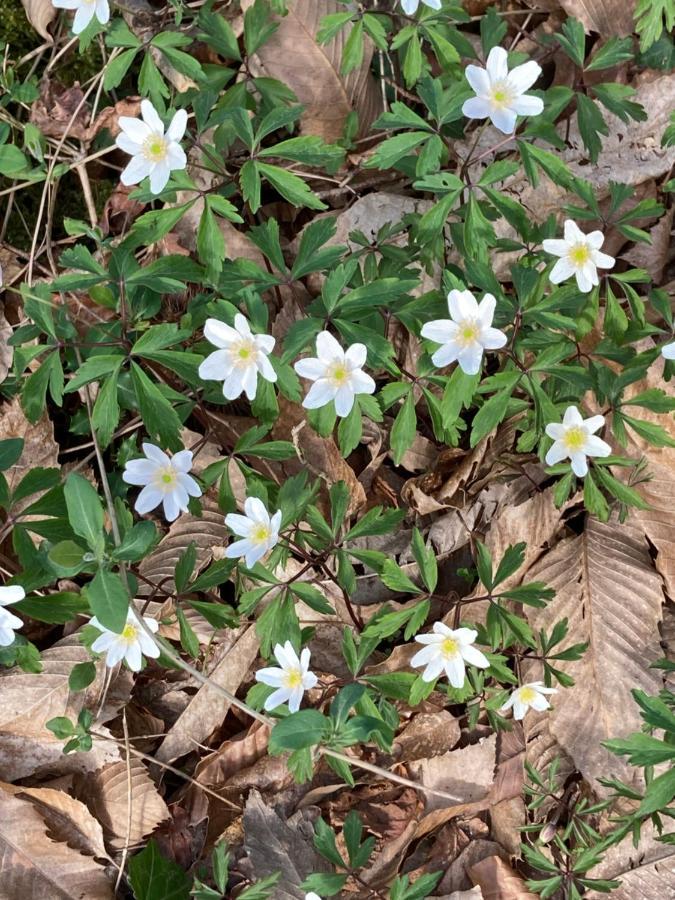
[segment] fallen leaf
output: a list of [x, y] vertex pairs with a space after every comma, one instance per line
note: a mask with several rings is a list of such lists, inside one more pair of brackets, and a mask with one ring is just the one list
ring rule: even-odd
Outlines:
[[49, 44], [53, 44], [53, 38], [48, 30], [48, 26], [55, 18], [57, 14], [57, 9], [52, 5], [51, 0], [22, 0], [22, 4], [25, 10], [28, 21], [41, 37], [45, 39]]
[[446, 710], [440, 710], [436, 712], [423, 712], [415, 715], [411, 721], [399, 734], [393, 743], [392, 752], [395, 758], [401, 760], [406, 763], [415, 760], [428, 759], [440, 754], [444, 754], [458, 742], [461, 732], [458, 720]]
[[[426, 787], [444, 791], [457, 797], [466, 803], [479, 800], [487, 795], [493, 782], [496, 756], [496, 735], [492, 735], [474, 744], [427, 759], [417, 760], [410, 765], [411, 777]], [[426, 812], [448, 806], [448, 801], [432, 795], [426, 795]]]
[[12, 364], [14, 352], [12, 346], [8, 343], [13, 334], [13, 330], [6, 319], [3, 310], [0, 308], [0, 384], [4, 381]]
[[596, 32], [603, 37], [632, 34], [634, 30], [633, 14], [635, 6], [634, 0], [559, 0], [560, 4], [569, 17], [575, 18], [582, 22], [586, 31]]
[[625, 736], [641, 728], [637, 705], [625, 702], [631, 690], [638, 688], [655, 695], [661, 687], [661, 676], [648, 665], [661, 656], [658, 630], [663, 600], [661, 579], [654, 571], [646, 542], [640, 529], [630, 524], [619, 525], [616, 521], [604, 524], [589, 516], [584, 532], [577, 537], [566, 538], [529, 571], [529, 580], [543, 582], [556, 591], [556, 597], [543, 609], [526, 608], [528, 619], [532, 628], [549, 630], [555, 622], [567, 616], [569, 628], [566, 644], [589, 642], [589, 648], [580, 661], [556, 663], [561, 669], [573, 677], [575, 684], [554, 696], [549, 717], [552, 733], [596, 791], [602, 794], [607, 791], [597, 783], [596, 778], [616, 776], [631, 782], [637, 774], [601, 745], [601, 741]]
[[473, 866], [469, 871], [472, 881], [480, 887], [484, 900], [538, 900], [538, 895], [532, 893], [527, 890], [524, 880], [513, 871], [508, 864], [498, 856], [490, 856]]
[[47, 826], [31, 802], [17, 796], [3, 795], [2, 800], [2, 814], [0, 818], [0, 869], [2, 876], [0, 883], [0, 900], [15, 900], [20, 897], [31, 898], [45, 897], [51, 900], [111, 900], [114, 896], [112, 885], [105, 875], [103, 869], [92, 857], [83, 855], [66, 844], [52, 840], [47, 835]]
[[496, 842], [479, 838], [470, 841], [452, 862], [438, 886], [438, 890], [451, 891], [464, 890], [470, 888], [473, 882], [469, 875], [472, 868], [488, 858], [501, 859], [500, 854], [504, 854], [503, 850]]
[[634, 267], [646, 269], [654, 283], [659, 286], [662, 282], [665, 269], [671, 260], [675, 251], [672, 239], [673, 224], [675, 213], [675, 207], [669, 207], [654, 226], [648, 230], [650, 238], [650, 243], [637, 243], [623, 254], [623, 258]]
[[[33, 426], [27, 419], [20, 404], [19, 398], [15, 397], [12, 401], [0, 407], [0, 439], [21, 438], [25, 441], [22, 454], [15, 464], [4, 473], [10, 492], [14, 491], [24, 476], [37, 467], [53, 468], [58, 466], [59, 447], [54, 438], [53, 424], [46, 412]], [[15, 505], [14, 509], [20, 510], [38, 499], [39, 494], [32, 494]]]
[[30, 120], [46, 136], [60, 139], [65, 136], [85, 142], [88, 137], [88, 123], [90, 115], [90, 106], [85, 100], [85, 95], [78, 82], [67, 88], [53, 79], [45, 78], [40, 82], [40, 95], [31, 107]]
[[[292, 90], [305, 108], [301, 120], [301, 133], [318, 135], [328, 142], [337, 141], [342, 135], [346, 118], [353, 109], [358, 112], [361, 133], [365, 134], [382, 109], [381, 94], [370, 70], [373, 51], [372, 43], [366, 38], [363, 60], [360, 65], [346, 76], [340, 74], [342, 54], [350, 29], [342, 29], [334, 40], [325, 45], [318, 45], [315, 36], [322, 19], [327, 15], [343, 12], [344, 8], [334, 0], [294, 0], [288, 4], [288, 15], [278, 19], [279, 26], [275, 33], [248, 61], [251, 74], [279, 79]], [[242, 0], [242, 10], [246, 11], [255, 0]]]
[[75, 781], [75, 792], [102, 826], [111, 846], [117, 849], [124, 847], [128, 840], [129, 846], [134, 846], [153, 831], [163, 821], [169, 817], [169, 811], [154, 782], [150, 777], [143, 762], [137, 758], [131, 758], [129, 765], [131, 777], [129, 782], [127, 764], [124, 760], [110, 764], [92, 774], [77, 777]]
[[[221, 726], [230, 706], [228, 701], [208, 685], [201, 685], [199, 689], [162, 742], [154, 755], [161, 761], [169, 762], [192, 751], [214, 731]], [[207, 672], [211, 682], [234, 694], [248, 674], [249, 670], [257, 656], [259, 641], [255, 627], [252, 625], [242, 632], [234, 645], [226, 650], [217, 661], [216, 665]]]

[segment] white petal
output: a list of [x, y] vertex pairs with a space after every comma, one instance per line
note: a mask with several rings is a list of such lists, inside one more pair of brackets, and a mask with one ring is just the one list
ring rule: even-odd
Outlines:
[[489, 661], [481, 651], [474, 646], [463, 646], [461, 652], [462, 656], [466, 662], [476, 667], [485, 669], [489, 667]]
[[76, 35], [80, 34], [89, 24], [93, 18], [95, 13], [95, 5], [92, 3], [82, 3], [76, 11], [72, 27], [73, 33]]
[[179, 502], [178, 501], [175, 492], [172, 491], [166, 494], [163, 499], [163, 508], [165, 517], [168, 522], [173, 522], [179, 516], [181, 511]]
[[515, 110], [508, 108], [502, 109], [493, 109], [490, 115], [490, 118], [495, 127], [505, 134], [509, 135], [514, 132], [516, 123], [517, 116]]
[[354, 392], [349, 386], [345, 385], [337, 390], [334, 398], [336, 414], [341, 417], [347, 416], [351, 411], [354, 404]]
[[254, 336], [254, 340], [259, 349], [264, 353], [267, 354], [271, 353], [274, 348], [276, 341], [272, 335], [262, 334], [258, 334]]
[[545, 461], [548, 466], [552, 466], [555, 465], [568, 457], [568, 452], [563, 442], [559, 440], [553, 444], [546, 454]]
[[473, 294], [469, 291], [451, 290], [448, 295], [448, 306], [451, 317], [456, 323], [468, 318], [473, 319], [478, 318], [479, 314], [479, 306]]
[[327, 361], [336, 359], [340, 360], [344, 360], [344, 353], [340, 345], [333, 335], [326, 331], [322, 331], [317, 335], [316, 342], [316, 346], [317, 356], [321, 359]]
[[436, 367], [441, 368], [457, 360], [459, 354], [461, 349], [460, 345], [453, 341], [450, 341], [433, 353], [431, 359]]
[[246, 567], [251, 568], [264, 556], [268, 549], [263, 545], [255, 545], [244, 555]]
[[6, 628], [0, 625], [0, 647], [4, 647], [9, 646], [13, 643], [16, 637], [12, 629]]
[[148, 484], [152, 480], [156, 473], [158, 467], [156, 463], [147, 459], [136, 459], [128, 461], [122, 476], [123, 482], [133, 485], [139, 486]]
[[178, 482], [188, 495], [194, 497], [200, 497], [202, 494], [202, 490], [196, 480], [186, 473], [182, 472], [178, 476]]
[[226, 526], [237, 535], [247, 537], [252, 529], [253, 525], [250, 519], [242, 515], [233, 513], [229, 513], [225, 517], [224, 521]]
[[[514, 88], [517, 93], [522, 94], [530, 88], [537, 80], [541, 74], [542, 69], [536, 61], [531, 60], [521, 65], [517, 66], [509, 72], [507, 80], [508, 84]], [[541, 104], [543, 109], [543, 102], [539, 101]]]
[[293, 713], [298, 711], [302, 701], [304, 690], [301, 684], [292, 690], [289, 697], [288, 706], [290, 712]]
[[583, 425], [590, 435], [592, 434], [604, 426], [605, 422], [605, 417], [602, 415], [596, 415], [584, 420]]
[[514, 699], [513, 709], [514, 711], [513, 715], [514, 719], [518, 721], [522, 720], [527, 712], [528, 706], [525, 704], [516, 696]]
[[223, 382], [223, 393], [226, 399], [231, 400], [237, 399], [241, 395], [243, 387], [242, 383], [243, 379], [241, 370], [237, 369], [232, 369], [227, 375]]
[[529, 704], [531, 708], [535, 710], [541, 712], [551, 707], [548, 701], [545, 697], [538, 693], [537, 693], [535, 697], [531, 700]]
[[150, 186], [152, 193], [157, 194], [161, 193], [168, 181], [170, 176], [170, 168], [167, 160], [155, 164], [150, 173]]
[[275, 667], [269, 667], [258, 670], [255, 674], [255, 680], [268, 685], [268, 686], [279, 687], [283, 682], [283, 673], [282, 669]]
[[246, 338], [252, 337], [252, 335], [249, 322], [244, 315], [239, 312], [235, 314], [234, 321], [234, 326], [240, 336]]
[[140, 671], [143, 659], [140, 647], [138, 642], [134, 642], [128, 646], [125, 655], [125, 659], [128, 666], [134, 672]]
[[597, 230], [586, 235], [586, 241], [589, 247], [595, 250], [599, 250], [604, 242], [604, 235], [601, 231]]
[[126, 652], [126, 642], [119, 639], [112, 643], [107, 653], [106, 660], [106, 666], [111, 668], [118, 664], [124, 657]]
[[548, 436], [555, 440], [560, 440], [564, 437], [565, 431], [564, 426], [560, 423], [549, 423], [546, 427], [545, 431]]
[[542, 99], [538, 97], [530, 95], [521, 95], [514, 100], [511, 105], [511, 109], [519, 115], [524, 116], [535, 116], [541, 114], [544, 109], [544, 104]]
[[574, 267], [567, 257], [563, 257], [556, 262], [551, 271], [549, 277], [550, 281], [554, 284], [558, 284], [574, 275], [576, 271]]
[[[115, 141], [116, 146], [125, 152], [132, 156], [138, 155], [142, 150], [141, 145], [123, 132], [120, 132]], [[130, 120], [134, 122], [138, 120]]]
[[464, 661], [461, 655], [457, 654], [450, 659], [445, 660], [444, 668], [449, 681], [452, 686], [458, 689], [463, 686], [465, 678], [465, 668]]
[[139, 515], [143, 515], [155, 509], [163, 500], [163, 493], [152, 485], [146, 485], [139, 494], [134, 507], [136, 511]]
[[166, 138], [172, 142], [178, 142], [183, 138], [187, 124], [188, 118], [187, 110], [179, 109], [175, 114], [166, 132]]
[[269, 515], [262, 501], [256, 497], [250, 497], [245, 500], [244, 507], [246, 516], [254, 522], [260, 524], [269, 525], [270, 521]]
[[323, 407], [334, 399], [337, 390], [325, 379], [319, 379], [311, 387], [303, 401], [303, 407], [310, 409], [319, 408]]
[[610, 269], [614, 267], [615, 263], [615, 259], [609, 255], [596, 250], [594, 250], [592, 254], [592, 259], [595, 266], [604, 269]]
[[515, 700], [515, 692], [513, 692], [508, 698], [506, 702], [499, 708], [499, 712], [505, 712], [509, 710], [514, 704]]
[[490, 88], [490, 79], [486, 70], [476, 65], [467, 65], [465, 69], [465, 76], [470, 86], [478, 96], [489, 94]]
[[573, 453], [571, 456], [571, 466], [574, 474], [581, 478], [585, 477], [588, 472], [588, 467], [586, 457], [584, 453]]
[[485, 349], [498, 349], [504, 346], [507, 342], [507, 336], [500, 330], [493, 328], [487, 328], [482, 331], [480, 340]]
[[216, 347], [225, 348], [229, 347], [233, 342], [238, 341], [240, 336], [236, 330], [224, 322], [213, 318], [205, 320], [204, 329], [204, 335], [207, 340]]
[[139, 155], [133, 157], [122, 172], [120, 176], [121, 183], [126, 186], [137, 184], [143, 180], [150, 172], [152, 166], [143, 156]]
[[165, 466], [169, 466], [171, 461], [167, 454], [157, 446], [146, 441], [142, 443], [142, 450], [146, 457], [159, 465]]
[[546, 239], [542, 242], [542, 246], [545, 252], [560, 257], [566, 256], [569, 251], [569, 246], [568, 242], [562, 239]]
[[564, 223], [564, 228], [563, 226], [565, 240], [570, 244], [572, 244], [585, 241], [586, 237], [573, 220], [567, 219]]
[[436, 680], [444, 669], [444, 659], [439, 655], [430, 661], [421, 676], [422, 680], [427, 683]]
[[25, 598], [25, 591], [20, 585], [0, 586], [0, 606], [4, 607], [10, 604], [16, 603]]
[[401, 6], [406, 15], [414, 15], [417, 10], [419, 4], [419, 0], [401, 0]]
[[110, 18], [110, 10], [108, 0], [97, 0], [96, 5], [96, 17], [101, 24], [107, 24]]
[[474, 629], [463, 627], [453, 630], [448, 629], [448, 636], [458, 641], [461, 645], [466, 646], [474, 643], [479, 633]]
[[200, 378], [207, 380], [224, 380], [231, 370], [230, 359], [230, 354], [228, 350], [220, 349], [209, 354], [199, 366], [198, 371]]
[[286, 702], [290, 694], [287, 688], [283, 687], [277, 690], [270, 695], [265, 702], [264, 706], [265, 710], [270, 711]]
[[567, 428], [571, 426], [583, 425], [583, 419], [579, 411], [576, 406], [571, 405], [566, 408], [563, 418], [563, 425]]
[[269, 382], [273, 383], [277, 381], [277, 374], [266, 355], [259, 354], [256, 364], [259, 372], [263, 378]]
[[492, 82], [506, 78], [508, 73], [508, 65], [507, 61], [508, 55], [506, 50], [500, 46], [496, 46], [491, 49], [486, 62], [486, 68]]
[[326, 364], [317, 358], [308, 357], [297, 361], [294, 365], [295, 370], [299, 376], [312, 380], [316, 380], [324, 376], [326, 371]]
[[162, 121], [152, 103], [149, 100], [145, 99], [141, 101], [141, 114], [143, 119], [152, 131], [160, 135], [164, 135], [164, 126]]
[[492, 324], [496, 307], [496, 298], [491, 294], [485, 294], [479, 304], [477, 309], [478, 313], [478, 319], [485, 328], [489, 328]]
[[606, 457], [611, 455], [611, 449], [610, 445], [596, 435], [590, 435], [587, 439], [585, 444], [584, 451], [588, 456], [597, 457]]
[[354, 368], [362, 368], [366, 362], [367, 356], [367, 349], [365, 345], [361, 343], [355, 343], [350, 346], [345, 353], [345, 360]]
[[350, 377], [350, 382], [351, 388], [355, 394], [371, 394], [375, 392], [376, 388], [375, 382], [369, 374], [360, 370], [355, 370]]
[[257, 367], [254, 365], [249, 365], [243, 370], [242, 381], [242, 387], [247, 397], [251, 402], [255, 399], [257, 388]]
[[469, 346], [462, 348], [457, 357], [458, 363], [463, 372], [468, 375], [475, 375], [480, 371], [483, 353], [483, 348], [476, 342]]
[[192, 467], [193, 455], [192, 451], [185, 449], [174, 454], [171, 460], [172, 467], [178, 471], [186, 473], [189, 472]]
[[576, 279], [579, 290], [583, 293], [589, 293], [593, 287], [593, 281], [584, 267], [584, 268], [576, 270]]
[[420, 332], [421, 336], [426, 339], [431, 340], [440, 344], [444, 344], [452, 340], [456, 337], [458, 330], [457, 326], [451, 319], [440, 319], [428, 322], [423, 325]]
[[492, 112], [493, 106], [491, 102], [483, 98], [477, 97], [466, 99], [462, 107], [462, 114], [466, 117], [472, 119], [483, 119], [489, 117]]
[[661, 355], [666, 359], [670, 360], [675, 359], [675, 341], [670, 343], [666, 344], [661, 347]]
[[187, 162], [186, 154], [179, 144], [175, 143], [171, 143], [167, 149], [167, 161], [171, 171], [185, 169]]
[[243, 539], [232, 543], [226, 548], [225, 553], [226, 558], [238, 558], [244, 556], [250, 552], [253, 546], [251, 542], [247, 539]]
[[137, 143], [140, 147], [150, 135], [151, 131], [147, 124], [140, 119], [132, 117], [120, 116], [118, 120], [118, 124], [122, 132], [131, 140]]

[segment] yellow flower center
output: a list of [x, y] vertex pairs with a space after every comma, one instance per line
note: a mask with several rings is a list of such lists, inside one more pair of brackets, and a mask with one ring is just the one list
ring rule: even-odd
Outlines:
[[255, 543], [264, 543], [270, 538], [270, 529], [267, 525], [259, 524], [252, 531], [249, 539]]
[[302, 673], [300, 669], [293, 669], [286, 672], [284, 678], [286, 688], [292, 689], [301, 685], [302, 681]]
[[513, 92], [506, 82], [499, 82], [493, 86], [490, 94], [490, 98], [494, 106], [500, 108], [504, 108], [510, 105], [514, 101]]
[[582, 450], [586, 442], [586, 435], [584, 430], [579, 426], [573, 426], [567, 430], [564, 436], [563, 441], [565, 445], [570, 451], [574, 452]]
[[346, 367], [342, 364], [338, 363], [333, 368], [330, 375], [331, 379], [336, 385], [341, 386], [345, 384], [348, 379], [349, 374]]
[[128, 623], [124, 628], [121, 634], [121, 636], [127, 643], [131, 643], [137, 639], [138, 629], [134, 624]]
[[474, 343], [478, 340], [480, 333], [480, 327], [477, 321], [467, 320], [460, 324], [457, 340], [461, 345], [468, 346]]
[[168, 145], [167, 141], [159, 135], [153, 134], [146, 139], [143, 145], [143, 154], [145, 158], [153, 162], [159, 162], [165, 159], [167, 155]]
[[529, 704], [535, 699], [536, 699], [537, 693], [533, 688], [527, 686], [519, 689], [519, 694], [521, 702]]
[[177, 478], [177, 472], [170, 466], [165, 466], [158, 471], [155, 477], [157, 487], [162, 491], [166, 492], [175, 486]]
[[457, 655], [459, 646], [457, 640], [450, 638], [446, 638], [441, 644], [441, 651], [443, 655], [449, 657]]
[[232, 361], [235, 366], [242, 368], [246, 368], [255, 360], [256, 354], [256, 345], [252, 340], [246, 339], [242, 339], [232, 350]]
[[569, 255], [571, 261], [576, 267], [581, 267], [590, 260], [590, 248], [584, 243], [578, 243], [571, 248]]
[[248, 348], [244, 347], [242, 347], [239, 351], [239, 357], [244, 360], [250, 358], [251, 354], [251, 352]]

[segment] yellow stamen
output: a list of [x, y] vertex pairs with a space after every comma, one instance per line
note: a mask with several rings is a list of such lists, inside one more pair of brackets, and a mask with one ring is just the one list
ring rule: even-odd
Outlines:
[[332, 376], [333, 381], [339, 384], [343, 384], [347, 379], [348, 373], [345, 367], [341, 365], [338, 365], [333, 369]]
[[575, 452], [583, 449], [586, 442], [586, 432], [579, 426], [575, 426], [568, 429], [564, 434], [563, 441], [566, 447], [571, 451]]
[[537, 693], [533, 688], [527, 686], [523, 687], [519, 690], [520, 701], [524, 703], [529, 704], [536, 699]]
[[508, 106], [512, 103], [514, 98], [512, 89], [505, 82], [501, 82], [494, 85], [490, 94], [490, 98], [494, 106], [500, 108], [504, 108]]
[[298, 669], [294, 669], [287, 672], [285, 676], [286, 687], [290, 688], [294, 688], [300, 686], [302, 682], [302, 672]]
[[590, 250], [586, 244], [580, 243], [572, 247], [569, 254], [570, 259], [575, 266], [582, 267], [590, 258]]
[[441, 652], [446, 656], [455, 656], [458, 652], [458, 642], [451, 638], [446, 638], [441, 644]]
[[137, 638], [138, 630], [136, 626], [130, 623], [128, 623], [124, 628], [121, 634], [121, 636], [125, 641], [129, 642], [133, 642]]
[[150, 135], [143, 144], [143, 153], [146, 158], [154, 162], [159, 162], [166, 158], [168, 146], [166, 141], [163, 137], [156, 135]]
[[255, 527], [252, 531], [249, 539], [256, 543], [262, 543], [268, 540], [270, 536], [270, 530], [268, 526], [262, 524]]

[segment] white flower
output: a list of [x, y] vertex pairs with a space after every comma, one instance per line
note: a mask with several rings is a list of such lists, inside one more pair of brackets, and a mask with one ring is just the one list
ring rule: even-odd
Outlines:
[[280, 666], [260, 669], [255, 675], [256, 680], [270, 686], [277, 688], [265, 701], [264, 708], [269, 711], [288, 701], [288, 706], [291, 713], [296, 712], [299, 708], [305, 691], [314, 687], [318, 681], [317, 676], [309, 670], [310, 652], [308, 648], [303, 649], [299, 658], [290, 641], [286, 641], [284, 645], [277, 644], [274, 649], [274, 655]]
[[314, 892], [310, 892], [305, 894], [305, 896], [304, 900], [321, 900], [323, 899], [319, 897], [319, 895]]
[[17, 585], [12, 586], [0, 586], [0, 647], [10, 646], [14, 642], [15, 636], [14, 631], [22, 627], [23, 623], [22, 619], [10, 612], [6, 607], [25, 598], [25, 591], [21, 586]]
[[268, 358], [275, 345], [275, 338], [266, 334], [252, 334], [248, 321], [242, 314], [236, 313], [233, 328], [218, 319], [207, 319], [204, 328], [204, 334], [207, 340], [219, 349], [209, 355], [199, 366], [199, 376], [204, 379], [223, 381], [223, 393], [226, 399], [234, 400], [244, 392], [250, 401], [256, 398], [258, 372], [268, 382], [276, 382], [277, 375]]
[[424, 682], [434, 681], [444, 670], [451, 685], [456, 688], [462, 688], [465, 678], [465, 662], [480, 668], [488, 668], [489, 662], [482, 652], [472, 645], [478, 635], [475, 630], [463, 627], [453, 630], [438, 620], [433, 626], [433, 632], [416, 636], [414, 641], [427, 645], [412, 657], [410, 664], [414, 667], [427, 666], [421, 676]]
[[347, 416], [352, 410], [355, 395], [362, 393], [373, 394], [376, 388], [374, 380], [362, 368], [366, 362], [367, 352], [365, 345], [358, 343], [353, 344], [345, 351], [328, 331], [322, 331], [316, 338], [316, 358], [304, 358], [295, 363], [294, 368], [299, 375], [314, 382], [303, 401], [303, 407], [310, 409], [320, 408], [334, 400], [336, 414], [341, 417]]
[[661, 355], [666, 359], [671, 360], [675, 359], [675, 340], [673, 342], [666, 344], [661, 347]]
[[[143, 657], [157, 658], [160, 654], [160, 648], [143, 629], [135, 612], [130, 608], [128, 612], [126, 624], [120, 634], [108, 629], [100, 623], [96, 617], [92, 617], [89, 622], [103, 633], [91, 644], [91, 649], [97, 653], [106, 653], [106, 665], [111, 668], [124, 659], [131, 671], [137, 672], [141, 669]], [[143, 617], [143, 621], [153, 633], [157, 632], [159, 625], [157, 621], [149, 617]]]
[[227, 547], [224, 555], [228, 558], [237, 558], [243, 556], [247, 567], [250, 568], [278, 543], [279, 535], [279, 529], [281, 522], [282, 514], [280, 509], [271, 517], [260, 499], [252, 497], [245, 499], [244, 508], [245, 515], [231, 513], [225, 516], [225, 523], [228, 528], [244, 539], [235, 542]]
[[507, 343], [507, 336], [501, 331], [491, 327], [497, 300], [490, 294], [486, 294], [479, 304], [470, 291], [451, 290], [447, 297], [451, 319], [439, 319], [424, 324], [421, 330], [422, 337], [440, 343], [441, 347], [432, 354], [433, 364], [441, 368], [457, 360], [463, 372], [470, 375], [476, 374], [480, 369], [484, 349], [499, 349]]
[[201, 489], [195, 480], [188, 474], [191, 469], [193, 454], [188, 450], [183, 450], [170, 457], [155, 445], [146, 442], [141, 445], [146, 458], [130, 460], [126, 465], [122, 477], [125, 482], [132, 485], [144, 486], [136, 501], [135, 510], [141, 515], [148, 513], [162, 503], [166, 521], [173, 522], [181, 512], [187, 512], [189, 497], [201, 497]]
[[150, 185], [152, 193], [159, 194], [167, 184], [171, 171], [186, 168], [186, 155], [179, 143], [184, 134], [188, 118], [186, 110], [177, 110], [165, 134], [164, 125], [153, 105], [149, 100], [142, 100], [141, 105], [142, 119], [123, 116], [119, 116], [119, 125], [121, 132], [116, 139], [116, 146], [133, 157], [121, 174], [121, 182], [125, 185], [134, 185], [142, 181], [146, 176], [150, 176]]
[[[414, 15], [418, 8], [420, 0], [401, 0], [401, 6], [405, 14], [410, 15]], [[435, 10], [441, 10], [441, 0], [422, 0], [423, 4]], [[311, 900], [317, 900], [316, 895], [312, 895]], [[304, 900], [308, 900], [309, 894]]]
[[551, 423], [546, 426], [546, 434], [555, 441], [546, 454], [545, 461], [550, 467], [569, 457], [573, 472], [579, 477], [584, 477], [588, 471], [586, 457], [606, 457], [611, 455], [611, 447], [594, 433], [604, 426], [605, 418], [601, 415], [596, 415], [584, 420], [576, 406], [569, 406], [565, 412], [562, 423]]
[[515, 129], [517, 115], [530, 116], [539, 115], [545, 106], [540, 98], [524, 94], [536, 81], [541, 73], [541, 68], [535, 61], [529, 61], [508, 71], [507, 51], [501, 47], [495, 47], [489, 53], [485, 69], [474, 65], [468, 65], [465, 70], [466, 79], [477, 96], [466, 100], [461, 110], [466, 117], [477, 119], [489, 118], [496, 127], [505, 134], [512, 134]]
[[72, 26], [72, 30], [75, 35], [79, 35], [87, 27], [94, 17], [102, 24], [106, 24], [109, 20], [110, 16], [110, 10], [108, 0], [52, 0], [52, 5], [56, 8], [71, 10], [76, 10]]
[[504, 712], [513, 707], [513, 718], [516, 720], [522, 720], [527, 712], [530, 708], [540, 712], [550, 708], [550, 704], [544, 695], [549, 694], [557, 693], [556, 689], [544, 687], [541, 681], [528, 683], [514, 690], [505, 704], [500, 708], [499, 712]]
[[542, 246], [546, 252], [559, 257], [549, 276], [552, 283], [558, 284], [575, 275], [579, 290], [584, 293], [590, 292], [593, 286], [599, 284], [597, 268], [610, 269], [615, 265], [615, 259], [599, 250], [605, 240], [601, 231], [594, 231], [587, 235], [582, 232], [574, 221], [567, 219], [564, 224], [564, 239], [544, 239]]

